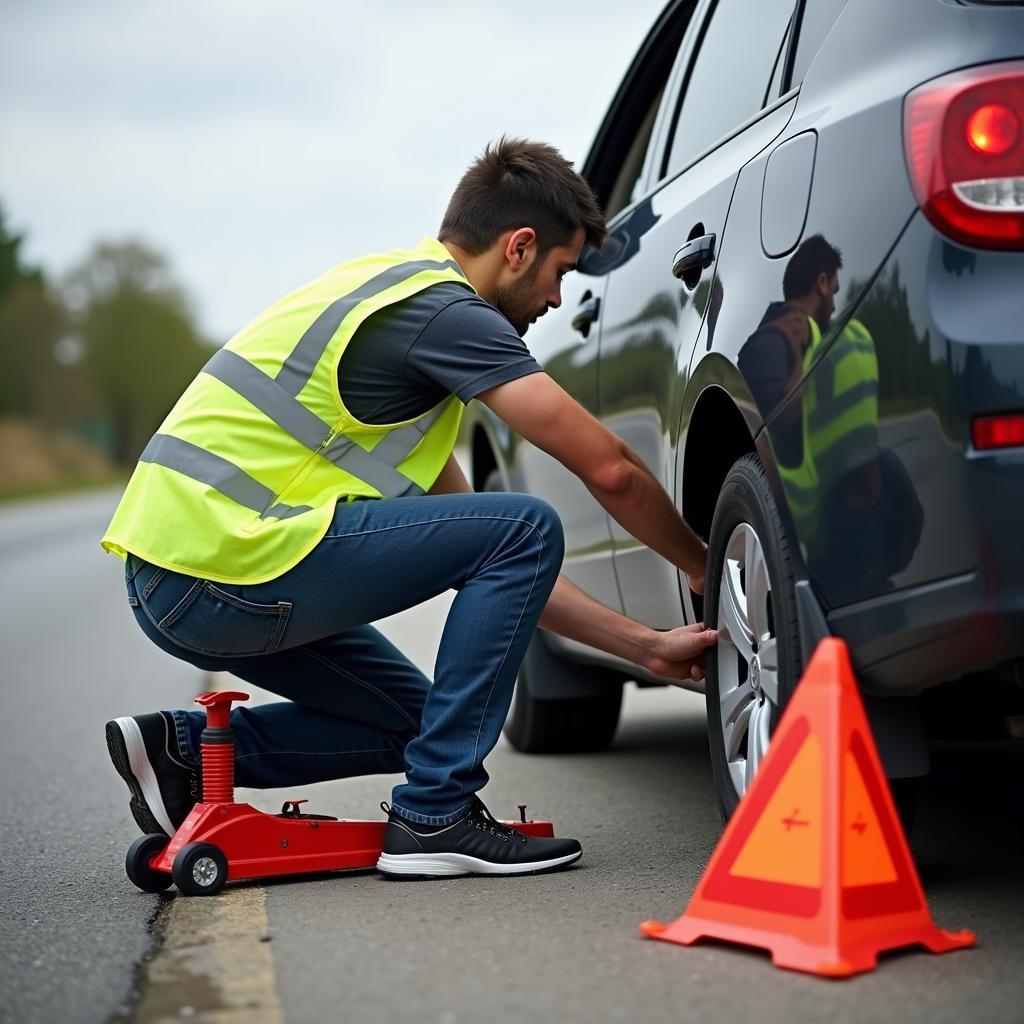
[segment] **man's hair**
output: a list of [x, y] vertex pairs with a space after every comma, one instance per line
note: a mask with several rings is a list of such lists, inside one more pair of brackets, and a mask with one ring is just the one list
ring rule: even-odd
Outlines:
[[814, 286], [820, 273], [825, 273], [829, 278], [842, 267], [842, 258], [839, 250], [833, 246], [819, 233], [806, 239], [798, 248], [786, 266], [783, 279], [783, 296], [786, 301], [807, 294]]
[[483, 153], [466, 171], [450, 200], [438, 236], [441, 241], [450, 240], [473, 256], [488, 250], [504, 232], [524, 227], [533, 228], [537, 235], [539, 255], [543, 255], [556, 246], [568, 244], [577, 230], [584, 227], [587, 242], [599, 249], [607, 232], [604, 218], [592, 189], [555, 148], [547, 144], [503, 137], [496, 143], [488, 144]]

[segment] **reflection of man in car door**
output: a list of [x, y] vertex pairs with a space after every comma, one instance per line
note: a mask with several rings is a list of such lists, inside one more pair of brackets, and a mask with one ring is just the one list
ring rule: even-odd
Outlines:
[[[809, 563], [832, 602], [889, 586], [888, 577], [906, 566], [920, 537], [921, 511], [899, 458], [878, 444], [878, 363], [873, 338], [863, 324], [852, 318], [829, 345], [827, 339], [839, 286], [840, 252], [819, 234], [803, 241], [786, 266], [783, 278], [783, 302], [771, 302], [760, 324], [740, 353], [739, 364], [766, 420], [774, 414], [770, 432], [776, 451], [779, 471], [800, 540], [805, 546]], [[801, 400], [781, 404], [807, 375]]]

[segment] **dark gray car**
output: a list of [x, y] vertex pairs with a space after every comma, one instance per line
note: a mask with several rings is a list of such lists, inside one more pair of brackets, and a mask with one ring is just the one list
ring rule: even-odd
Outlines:
[[[706, 677], [711, 757], [723, 809], [729, 813], [760, 763], [776, 719], [815, 640], [828, 631], [848, 642], [890, 776], [918, 776], [928, 768], [920, 714], [924, 691], [956, 692], [956, 708], [986, 707], [998, 723], [1019, 723], [1024, 676], [1024, 158], [1024, 5], [940, 0], [679, 0], [668, 5], [644, 43], [601, 126], [583, 170], [607, 210], [611, 237], [601, 252], [586, 251], [563, 287], [563, 305], [531, 330], [527, 342], [547, 372], [638, 452], [709, 546], [706, 596], [693, 595], [675, 568], [627, 535], [563, 466], [511, 433], [476, 402], [469, 415], [474, 486], [536, 493], [558, 508], [566, 532], [565, 574], [595, 598], [653, 626], [668, 628], [702, 618], [722, 631]], [[597, 749], [614, 736], [624, 679], [656, 683], [588, 648], [538, 632], [523, 667], [506, 733], [523, 750]]]

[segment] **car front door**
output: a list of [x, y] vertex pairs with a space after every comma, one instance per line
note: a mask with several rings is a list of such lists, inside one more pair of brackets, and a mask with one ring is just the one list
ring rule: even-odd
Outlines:
[[[663, 12], [634, 59], [600, 129], [583, 170], [601, 200], [606, 213], [630, 204], [638, 184], [645, 179], [655, 121], [680, 44], [696, 5], [695, 0], [678, 0]], [[613, 564], [610, 519], [579, 479], [548, 454], [521, 439], [517, 441], [511, 469], [511, 487], [543, 497], [556, 508], [562, 521], [567, 546], [562, 570], [569, 579], [595, 599], [620, 610], [621, 601]], [[609, 264], [614, 264], [615, 239], [611, 239], [600, 254], [585, 249], [576, 271], [567, 275], [562, 285], [562, 306], [546, 316], [525, 336], [529, 349], [548, 374], [589, 411], [598, 414], [598, 349]]]

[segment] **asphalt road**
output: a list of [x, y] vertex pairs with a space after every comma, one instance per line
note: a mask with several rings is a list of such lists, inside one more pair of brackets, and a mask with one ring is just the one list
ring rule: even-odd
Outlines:
[[[583, 842], [586, 855], [572, 871], [538, 877], [390, 883], [369, 872], [232, 888], [215, 899], [187, 900], [137, 893], [122, 874], [123, 852], [137, 831], [127, 811], [127, 792], [107, 762], [101, 726], [111, 716], [187, 704], [209, 681], [150, 645], [129, 615], [116, 562], [96, 544], [117, 495], [105, 493], [0, 508], [0, 646], [3, 677], [0, 734], [4, 799], [0, 808], [0, 1020], [18, 1022], [137, 1020], [438, 1022], [551, 1020], [736, 1019], [766, 1024], [795, 1021], [1014, 1022], [1024, 1020], [1024, 810], [1020, 795], [1024, 758], [1019, 747], [948, 746], [934, 751], [935, 770], [923, 796], [912, 846], [934, 917], [941, 926], [977, 930], [979, 948], [938, 957], [915, 951], [886, 956], [875, 973], [836, 984], [776, 970], [763, 953], [708, 944], [686, 949], [641, 939], [636, 926], [644, 918], [672, 919], [682, 911], [721, 831], [707, 763], [702, 701], [686, 692], [628, 689], [625, 718], [612, 750], [602, 756], [524, 757], [502, 744], [488, 761], [492, 779], [483, 796], [496, 813], [511, 817], [519, 800]], [[309, 796], [313, 812], [374, 818], [394, 779], [374, 778], [310, 786], [302, 793], [240, 793], [261, 807], [277, 809], [283, 796]], [[382, 624], [428, 672], [446, 604], [442, 599]]]

